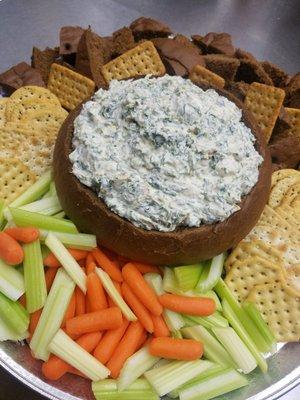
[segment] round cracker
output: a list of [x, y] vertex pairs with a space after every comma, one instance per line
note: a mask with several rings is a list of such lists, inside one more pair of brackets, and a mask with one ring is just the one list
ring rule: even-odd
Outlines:
[[295, 183], [300, 183], [300, 174], [297, 175], [293, 174], [279, 180], [273, 187], [270, 193], [268, 204], [271, 206], [269, 207], [275, 208], [279, 206], [286, 193], [292, 185], [297, 184]]
[[53, 107], [53, 108], [44, 109], [36, 110], [27, 110], [22, 116], [20, 122], [37, 124], [41, 126], [49, 126], [59, 128], [62, 124], [66, 118], [68, 114], [68, 112], [62, 108]]
[[17, 123], [21, 121], [23, 116], [27, 111], [32, 110], [38, 111], [39, 110], [46, 110], [56, 108], [61, 109], [61, 106], [49, 102], [43, 101], [36, 102], [36, 100], [31, 98], [20, 102], [10, 99], [7, 104], [6, 111], [6, 120], [9, 122], [17, 122]]
[[23, 86], [15, 91], [10, 97], [10, 99], [16, 101], [21, 102], [26, 101], [29, 99], [31, 99], [37, 102], [46, 102], [54, 104], [58, 106], [60, 106], [61, 105], [58, 98], [48, 89], [42, 87], [36, 86]]
[[8, 98], [0, 98], [0, 126], [4, 126], [6, 122], [6, 108], [8, 100]]
[[287, 205], [292, 207], [297, 203], [300, 201], [300, 183], [299, 183], [291, 186], [282, 199], [280, 205], [284, 205], [283, 206]]
[[273, 188], [280, 180], [290, 176], [296, 176], [300, 177], [300, 171], [298, 171], [294, 169], [282, 169], [274, 172], [273, 171], [271, 183], [271, 188]]

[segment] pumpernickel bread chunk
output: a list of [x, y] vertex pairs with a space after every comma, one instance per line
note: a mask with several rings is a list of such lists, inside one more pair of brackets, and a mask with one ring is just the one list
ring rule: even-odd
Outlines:
[[268, 85], [273, 86], [273, 83], [271, 79], [260, 64], [256, 62], [249, 59], [240, 59], [240, 64], [238, 69], [236, 73], [235, 80], [238, 81], [242, 81], [250, 84], [254, 82], [256, 82]]
[[32, 58], [32, 67], [37, 69], [40, 72], [44, 82], [47, 84], [51, 66], [55, 61], [55, 63], [59, 63], [59, 48], [57, 47], [52, 49], [52, 48], [47, 47], [46, 49], [42, 50], [38, 49], [37, 47], [33, 47]]
[[159, 37], [166, 37], [172, 33], [170, 27], [163, 23], [158, 21], [151, 18], [141, 17], [131, 23], [130, 28], [132, 31], [136, 41], [143, 39], [149, 39]]
[[130, 28], [126, 27], [123, 27], [113, 33], [113, 51], [114, 55], [118, 56], [129, 50], [135, 46], [136, 45], [133, 34]]
[[23, 86], [30, 85], [40, 86], [45, 87], [45, 83], [39, 70], [33, 68], [25, 62], [21, 62], [11, 68], [0, 75], [0, 84], [5, 84], [16, 89], [17, 89]]
[[272, 79], [274, 86], [282, 88], [284, 88], [287, 84], [289, 78], [288, 74], [284, 71], [278, 66], [267, 61], [262, 61], [261, 64], [263, 68], [268, 75]]
[[209, 54], [204, 56], [203, 56], [206, 66], [206, 68], [226, 79], [224, 80], [233, 81], [238, 68], [240, 64], [240, 62], [238, 59], [220, 54]]
[[230, 56], [234, 56], [235, 52], [234, 47], [232, 43], [231, 35], [227, 33], [221, 33], [211, 32], [203, 37], [199, 35], [193, 35], [192, 38], [194, 43], [199, 46], [203, 53], [204, 54], [215, 53], [220, 54], [224, 54]]

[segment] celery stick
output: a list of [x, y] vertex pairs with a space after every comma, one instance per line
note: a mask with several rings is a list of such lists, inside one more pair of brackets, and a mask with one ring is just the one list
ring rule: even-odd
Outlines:
[[218, 311], [222, 311], [222, 306], [220, 301], [216, 293], [212, 290], [208, 291], [209, 292], [203, 293], [199, 292], [197, 289], [193, 289], [195, 290], [191, 290], [183, 293], [181, 294], [188, 297], [203, 297], [210, 298], [214, 300], [216, 305], [216, 310]]
[[256, 345], [255, 339], [253, 340], [241, 322], [239, 318], [229, 304], [229, 302], [224, 298], [222, 302], [223, 308], [223, 313], [231, 325], [239, 336], [241, 338], [252, 354], [263, 373], [267, 372], [268, 368], [267, 363], [259, 351]]
[[54, 354], [84, 374], [93, 381], [98, 381], [98, 380], [107, 378], [110, 372], [108, 368], [107, 368], [94, 357], [85, 350], [68, 336], [63, 330], [59, 329], [55, 335], [50, 342], [49, 347], [50, 352]]
[[163, 358], [161, 359], [154, 365], [152, 369], [162, 367], [160, 366], [164, 366], [169, 364], [173, 361], [169, 359], [165, 359]]
[[29, 335], [28, 331], [24, 331], [23, 333], [19, 334], [16, 333], [0, 316], [0, 342], [3, 341], [9, 340], [14, 341], [21, 341], [27, 338]]
[[204, 356], [208, 359], [215, 362], [220, 365], [228, 367], [228, 366], [236, 368], [236, 365], [234, 361], [228, 353], [215, 337], [206, 329], [202, 326], [198, 325], [198, 326], [189, 327], [181, 329], [183, 337], [193, 339], [202, 342], [204, 347]]
[[231, 327], [224, 328], [218, 327], [214, 327], [212, 331], [230, 355], [235, 362], [239, 369], [241, 369], [246, 375], [256, 368], [257, 364], [256, 360], [241, 339]]
[[66, 233], [54, 231], [51, 231], [40, 229], [40, 240], [44, 242], [49, 233], [54, 234], [65, 246], [69, 248], [74, 248], [84, 250], [91, 250], [97, 246], [96, 237], [95, 235], [82, 233]]
[[50, 192], [52, 196], [57, 196], [57, 192], [56, 190], [55, 183], [53, 180], [50, 184]]
[[118, 391], [122, 391], [130, 386], [135, 380], [141, 376], [148, 370], [154, 366], [159, 360], [159, 358], [151, 355], [149, 352], [147, 347], [143, 347], [127, 359], [121, 370], [117, 383]]
[[70, 221], [63, 219], [58, 219], [50, 216], [46, 216], [41, 214], [27, 211], [16, 208], [10, 208], [9, 209], [12, 215], [13, 219], [17, 226], [35, 226], [36, 228], [48, 230], [57, 231], [68, 233], [78, 233], [76, 226]]
[[214, 314], [204, 317], [189, 315], [184, 315], [182, 316], [186, 317], [195, 324], [204, 326], [205, 327], [210, 329], [214, 327], [228, 327], [229, 325], [228, 321], [219, 313], [216, 311]]
[[157, 273], [147, 273], [143, 275], [144, 278], [149, 285], [155, 292], [157, 296], [159, 296], [165, 293], [163, 287], [163, 281], [161, 275]]
[[61, 219], [65, 217], [66, 215], [64, 211], [62, 211], [52, 216], [55, 218], [57, 218]]
[[5, 324], [6, 324], [17, 334], [23, 334], [27, 330], [29, 323], [29, 314], [25, 309], [19, 302], [15, 302], [10, 299], [0, 292], [0, 313], [1, 317]]
[[42, 196], [42, 199], [46, 199], [47, 198], [52, 197], [52, 195], [50, 189]]
[[5, 204], [4, 200], [0, 199], [0, 230], [4, 222], [4, 214]]
[[224, 281], [220, 277], [220, 279], [215, 287], [215, 290], [221, 299], [226, 299], [226, 300], [236, 316], [240, 323], [244, 328], [252, 340], [256, 345], [258, 350], [261, 352], [266, 352], [270, 350], [270, 347], [254, 323], [245, 311], [240, 305]]
[[142, 400], [159, 400], [159, 398], [151, 386], [146, 379], [142, 378], [138, 379], [122, 392], [118, 392], [117, 381], [113, 379], [107, 379], [100, 381], [96, 382], [92, 382], [92, 389], [96, 400]]
[[176, 281], [174, 270], [170, 268], [166, 267], [164, 268], [163, 285], [163, 290], [170, 293], [178, 293], [180, 290]]
[[51, 197], [47, 198], [41, 199], [23, 206], [19, 207], [19, 209], [23, 210], [37, 213], [50, 216], [55, 214], [61, 211], [63, 209], [62, 208], [57, 197]]
[[254, 303], [248, 302], [247, 301], [243, 303], [242, 307], [254, 323], [270, 347], [271, 348], [276, 345], [276, 340], [271, 330], [267, 324], [262, 317], [262, 316], [258, 309]]
[[236, 371], [232, 369], [228, 369], [220, 373], [216, 373], [208, 378], [200, 378], [198, 382], [187, 386], [179, 390], [179, 396], [180, 400], [208, 400], [218, 396], [232, 391], [247, 385], [248, 383], [248, 379]]
[[39, 239], [31, 243], [24, 244], [23, 248], [24, 252], [24, 260], [23, 264], [24, 270], [24, 276], [26, 292], [26, 307], [28, 312], [32, 313], [38, 310], [44, 306], [46, 300], [47, 294], [45, 276], [42, 256], [40, 243]]
[[45, 245], [49, 248], [69, 275], [80, 288], [86, 294], [86, 275], [80, 266], [74, 258], [66, 248], [57, 237], [53, 233], [49, 233], [45, 241]]
[[164, 310], [162, 315], [164, 320], [170, 331], [173, 331], [180, 330], [185, 324], [183, 317], [178, 313], [171, 310], [164, 309]]
[[129, 307], [125, 302], [115, 287], [113, 282], [109, 276], [105, 271], [100, 268], [95, 268], [96, 272], [102, 283], [107, 293], [118, 307], [119, 307], [124, 316], [130, 321], [136, 321], [137, 319], [135, 315]]
[[35, 357], [42, 360], [47, 361], [50, 353], [48, 347], [51, 340], [60, 327], [65, 313], [75, 288], [75, 283], [61, 267], [57, 272], [57, 273], [47, 298], [39, 321], [30, 343], [30, 347], [32, 350]]
[[185, 291], [193, 289], [197, 284], [199, 280], [203, 268], [203, 264], [197, 264], [193, 265], [179, 266], [174, 268], [174, 272], [176, 280], [180, 289], [181, 290]]
[[25, 292], [24, 279], [22, 274], [12, 266], [8, 265], [0, 259], [0, 291], [11, 300], [16, 301]]
[[194, 361], [173, 361], [166, 365], [159, 368], [155, 368], [148, 371], [144, 374], [146, 378], [154, 388], [159, 395], [162, 396], [182, 385], [188, 381], [195, 377], [205, 370], [211, 367], [212, 365], [211, 361], [201, 360], [196, 360]]
[[213, 258], [209, 266], [205, 266], [197, 285], [197, 290], [204, 293], [212, 289], [216, 284], [221, 276], [225, 259], [225, 253], [223, 253]]
[[183, 337], [180, 330], [173, 330], [171, 333], [171, 337], [178, 339], [182, 339]]

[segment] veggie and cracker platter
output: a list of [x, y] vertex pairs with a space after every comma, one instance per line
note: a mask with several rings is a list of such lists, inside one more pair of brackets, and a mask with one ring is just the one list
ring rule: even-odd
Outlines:
[[268, 376], [268, 359], [282, 343], [300, 341], [300, 75], [290, 76], [278, 66], [266, 61], [261, 62], [245, 50], [235, 48], [229, 34], [211, 32], [204, 36], [194, 35], [190, 38], [175, 33], [166, 25], [153, 19], [141, 17], [107, 37], [100, 37], [91, 28], [61, 27], [59, 48], [33, 49], [31, 66], [23, 61], [0, 75], [0, 341], [16, 341], [15, 346], [27, 345], [37, 361], [46, 383], [67, 379], [71, 374], [90, 385], [91, 391], [87, 398], [124, 400], [169, 398], [182, 400], [230, 398], [231, 392], [248, 386], [256, 369]]

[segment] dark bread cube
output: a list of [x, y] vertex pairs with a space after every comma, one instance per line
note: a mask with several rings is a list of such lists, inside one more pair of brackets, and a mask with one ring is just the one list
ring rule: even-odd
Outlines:
[[225, 80], [232, 81], [234, 80], [236, 73], [237, 70], [240, 64], [240, 62], [238, 59], [219, 54], [210, 54], [203, 56], [204, 60], [205, 60], [206, 68], [219, 75], [223, 77]]
[[220, 54], [224, 54], [230, 56], [234, 56], [235, 52], [234, 47], [232, 43], [231, 35], [227, 33], [221, 33], [211, 32], [203, 37], [199, 35], [193, 35], [192, 38], [194, 43], [202, 50], [203, 54], [213, 54], [215, 53]]
[[44, 82], [47, 84], [51, 66], [54, 62], [56, 63], [60, 63], [59, 56], [59, 47], [53, 48], [46, 47], [48, 48], [41, 50], [36, 47], [33, 47], [32, 55], [31, 59], [32, 61], [31, 63], [32, 67], [37, 69], [41, 74]]
[[176, 76], [187, 77], [188, 75], [188, 71], [182, 64], [175, 60], [170, 59], [166, 57], [163, 56], [161, 57], [166, 69], [167, 74], [172, 76]]
[[133, 48], [136, 45], [133, 34], [130, 28], [126, 27], [124, 27], [113, 33], [113, 52], [115, 56], [118, 56]]
[[236, 73], [235, 80], [238, 81], [242, 81], [250, 84], [254, 82], [256, 82], [268, 85], [273, 86], [273, 82], [269, 76], [258, 62], [250, 60], [251, 59], [240, 59], [240, 64]]
[[247, 59], [258, 62], [257, 61], [257, 60], [252, 54], [252, 53], [246, 51], [240, 48], [237, 48], [235, 52], [235, 57], [239, 59]]
[[65, 26], [60, 29], [60, 41], [59, 54], [62, 55], [70, 55], [77, 52], [77, 48], [82, 35], [84, 33], [84, 29], [78, 26]]
[[289, 78], [288, 74], [284, 71], [278, 66], [267, 61], [262, 61], [261, 64], [263, 68], [268, 75], [272, 79], [274, 86], [282, 88], [284, 88], [287, 84]]
[[286, 93], [285, 102], [284, 100], [284, 105], [291, 108], [300, 108], [300, 73], [296, 73], [292, 78], [288, 84], [285, 89]]
[[274, 165], [274, 169], [295, 168], [299, 167], [300, 159], [300, 138], [295, 136], [287, 136], [283, 137], [278, 137], [274, 140], [272, 140], [268, 147], [272, 158], [272, 161]]
[[243, 103], [250, 85], [244, 82], [235, 82], [229, 81], [231, 82], [227, 82], [225, 86], [225, 89], [230, 92], [235, 96], [241, 101], [242, 101]]
[[150, 39], [158, 37], [166, 37], [172, 33], [170, 27], [163, 23], [158, 21], [151, 18], [141, 17], [132, 22], [129, 28], [132, 30], [134, 36], [136, 41], [138, 41], [141, 39]]
[[23, 86], [30, 85], [45, 87], [45, 83], [39, 70], [33, 68], [25, 62], [21, 62], [11, 68], [0, 75], [0, 84], [4, 84], [16, 89], [17, 89]]
[[201, 52], [201, 51], [188, 37], [181, 34], [177, 34], [174, 38], [174, 40], [181, 44], [193, 49], [196, 49], [200, 54]]

